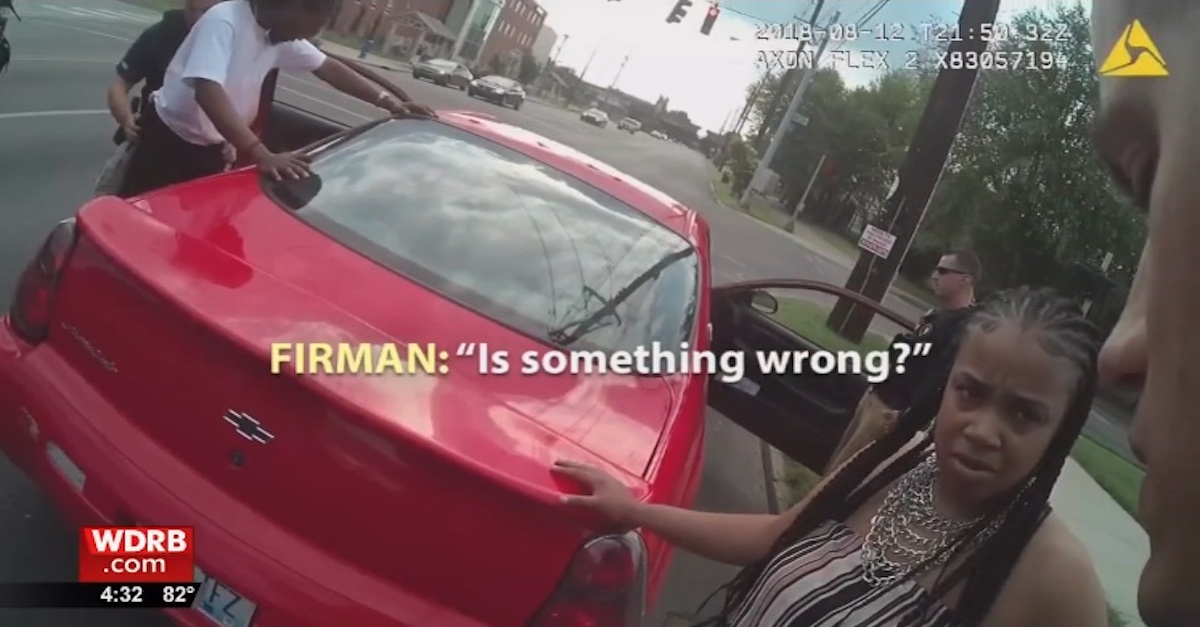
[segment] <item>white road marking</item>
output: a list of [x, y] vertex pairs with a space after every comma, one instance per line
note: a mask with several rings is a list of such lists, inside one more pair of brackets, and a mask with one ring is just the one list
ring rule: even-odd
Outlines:
[[[149, 24], [159, 21], [159, 17], [150, 15], [117, 10], [101, 9], [86, 7], [57, 5], [51, 4], [32, 5], [32, 16], [58, 16], [92, 20], [132, 22]], [[42, 13], [42, 10], [48, 10], [50, 13]]]
[[12, 59], [13, 62], [52, 62], [73, 63], [90, 64], [115, 65], [111, 60], [98, 59], [94, 58], [76, 58], [54, 57], [18, 57]]
[[746, 265], [735, 258], [728, 255], [723, 254], [719, 254], [718, 257], [723, 260], [736, 266], [739, 268], [746, 268]]
[[72, 25], [62, 24], [51, 22], [45, 22], [45, 24], [56, 27], [91, 34], [128, 43], [132, 43], [134, 39], [128, 37], [116, 35], [111, 33], [93, 30]]
[[93, 110], [66, 110], [36, 111], [0, 113], [0, 120], [47, 117], [72, 116], [97, 115], [111, 115], [107, 109], [95, 109]]

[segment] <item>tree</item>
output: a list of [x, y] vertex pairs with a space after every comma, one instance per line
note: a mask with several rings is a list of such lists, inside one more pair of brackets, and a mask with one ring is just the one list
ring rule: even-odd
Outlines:
[[984, 71], [943, 179], [915, 246], [929, 251], [970, 245], [984, 260], [995, 288], [1026, 283], [1052, 286], [1080, 296], [1072, 265], [1098, 266], [1107, 251], [1115, 255], [1111, 270], [1118, 283], [1126, 286], [1138, 259], [1145, 232], [1144, 218], [1114, 193], [1089, 141], [1099, 89], [1093, 70], [1088, 18], [1081, 5], [1059, 7], [1049, 15], [1034, 9], [1014, 18], [1014, 30], [1051, 23], [1068, 25], [1068, 37], [1056, 42], [1029, 42], [1017, 37], [997, 44], [996, 50], [1052, 61], [1051, 67]]
[[533, 84], [541, 74], [542, 70], [530, 52], [526, 51], [521, 58], [520, 67], [518, 75], [518, 81], [525, 85]]

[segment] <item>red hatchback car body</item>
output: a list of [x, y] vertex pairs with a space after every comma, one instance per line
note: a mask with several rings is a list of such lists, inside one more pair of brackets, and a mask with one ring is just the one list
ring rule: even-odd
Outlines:
[[[767, 388], [752, 398], [699, 374], [521, 376], [517, 356], [565, 349], [626, 350], [653, 342], [702, 350], [804, 347], [802, 339], [766, 334], [749, 295], [758, 284], [711, 291], [707, 226], [694, 212], [610, 167], [537, 135], [472, 114], [444, 113], [440, 120], [393, 120], [347, 129], [277, 104], [266, 136], [276, 150], [312, 139], [314, 178], [276, 184], [247, 169], [173, 187], [131, 201], [97, 198], [55, 228], [21, 279], [9, 313], [0, 324], [0, 448], [47, 493], [71, 524], [194, 525], [202, 601], [194, 609], [167, 612], [181, 625], [415, 627], [635, 627], [655, 598], [669, 561], [669, 547], [650, 534], [609, 529], [598, 519], [559, 504], [559, 495], [580, 489], [550, 473], [553, 460], [567, 457], [606, 468], [647, 501], [689, 506], [700, 483], [706, 401], [807, 463], [818, 464], [836, 444], [859, 389], [857, 382], [807, 398], [793, 387]], [[452, 355], [445, 375], [270, 373], [275, 343], [434, 345]], [[474, 358], [453, 359], [463, 342], [509, 352], [513, 372], [480, 375]], [[709, 313], [725, 318], [715, 342]], [[802, 411], [817, 420], [779, 419]]]

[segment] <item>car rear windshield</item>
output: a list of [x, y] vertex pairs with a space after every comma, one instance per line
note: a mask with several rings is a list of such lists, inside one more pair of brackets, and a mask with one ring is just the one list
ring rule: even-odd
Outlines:
[[581, 350], [624, 351], [658, 342], [670, 350], [691, 339], [697, 301], [699, 261], [697, 253], [687, 240], [630, 206], [580, 180], [504, 146], [440, 122], [408, 120], [383, 123], [315, 155], [311, 179], [278, 183], [264, 178], [267, 194], [298, 217], [336, 240], [392, 270], [482, 314], [536, 338], [562, 347]]

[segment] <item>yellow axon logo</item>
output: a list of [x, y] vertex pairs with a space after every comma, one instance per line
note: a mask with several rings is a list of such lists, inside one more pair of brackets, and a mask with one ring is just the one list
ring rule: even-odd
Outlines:
[[1111, 77], [1156, 77], [1169, 76], [1166, 63], [1161, 53], [1139, 20], [1135, 20], [1125, 28], [1120, 38], [1115, 44], [1099, 70], [1100, 75]]

